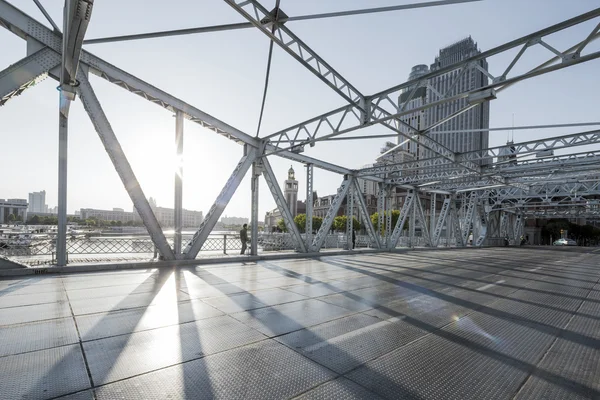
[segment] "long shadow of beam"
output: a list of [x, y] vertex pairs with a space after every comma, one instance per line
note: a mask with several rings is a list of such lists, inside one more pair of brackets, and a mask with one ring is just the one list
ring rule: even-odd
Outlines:
[[[376, 277], [382, 280], [399, 286], [418, 291], [456, 305], [474, 310], [499, 318], [514, 322], [520, 325], [529, 327], [533, 323], [534, 329], [547, 334], [552, 334], [556, 329], [560, 329], [544, 323], [532, 321], [517, 315], [504, 311], [494, 309], [486, 305], [477, 304], [471, 301], [462, 299], [443, 293], [428, 289], [425, 289], [420, 286], [414, 284], [360, 269], [352, 266], [329, 260], [323, 260], [323, 262], [342, 268], [354, 271], [360, 272], [366, 275]], [[578, 344], [595, 349], [600, 348], [600, 340], [593, 338], [571, 331], [563, 329], [563, 333], [561, 337]], [[561, 310], [564, 313], [569, 311]]]
[[[514, 268], [504, 268], [497, 266], [469, 261], [470, 264], [483, 266], [482, 267], [499, 269], [503, 271], [509, 270], [513, 272], [519, 272], [527, 274], [531, 274], [552, 277], [560, 279], [572, 279], [564, 276], [558, 276], [550, 274], [545, 274], [534, 271], [525, 271]], [[448, 264], [448, 260], [428, 257], [422, 257], [418, 260], [424, 259], [428, 261], [421, 261], [423, 262], [427, 262], [445, 267], [477, 272], [481, 272], [481, 270], [474, 268], [470, 268], [462, 266], [458, 266], [453, 264]], [[494, 274], [511, 278], [517, 278], [547, 284], [551, 284], [581, 289], [585, 289], [584, 287], [578, 286], [544, 280], [535, 279], [528, 277], [520, 277], [497, 272], [489, 272], [490, 274]], [[576, 280], [590, 284], [594, 281], [573, 279], [571, 280]], [[532, 265], [546, 266], [543, 263], [532, 263]], [[394, 267], [401, 268], [411, 268], [409, 267], [399, 265]], [[426, 269], [431, 273], [435, 270]], [[393, 260], [398, 261], [398, 258], [392, 258]], [[387, 266], [387, 264], [379, 264], [382, 265]], [[591, 289], [592, 291], [596, 291], [595, 289]]]
[[[32, 282], [29, 282], [33, 280], [36, 282], [36, 283], [40, 281], [46, 280], [50, 277], [43, 277], [36, 279], [32, 278], [28, 278], [7, 286], [6, 288], [0, 290], [0, 297], [4, 296], [23, 288], [30, 286]], [[59, 283], [60, 285], [60, 280]]]
[[[94, 380], [98, 382], [103, 381], [110, 370], [98, 377], [92, 377], [83, 344], [83, 339], [80, 334], [75, 315], [71, 309], [72, 316], [79, 338], [79, 347], [73, 347], [61, 360], [48, 370], [44, 377], [39, 380], [23, 397], [26, 398], [39, 398], [42, 394], [46, 392], [49, 381], [53, 376], [59, 376], [70, 367], [69, 363], [71, 359], [75, 357], [77, 352], [81, 351], [86, 369], [91, 389], [96, 387]], [[171, 269], [164, 268], [151, 275], [140, 284], [138, 288], [150, 282], [153, 282], [152, 291], [145, 293], [148, 301], [146, 306], [135, 308], [146, 310], [165, 283], [172, 271]], [[91, 331], [95, 328], [102, 325], [111, 312], [121, 310], [124, 305], [126, 305], [128, 299], [136, 290], [135, 288], [130, 294], [125, 296], [116, 306], [106, 313], [106, 316], [99, 320]], [[139, 317], [134, 317], [137, 325], [141, 319], [144, 313], [139, 313]], [[124, 345], [119, 354], [125, 349], [126, 345]], [[68, 299], [68, 291], [64, 288], [66, 294]], [[65, 395], [70, 393], [63, 393], [60, 395]]]
[[[399, 398], [409, 398], [417, 400], [425, 400], [415, 392], [406, 386], [399, 385], [383, 375], [380, 374], [375, 371], [370, 371], [376, 375], [378, 380], [397, 389], [397, 394]], [[275, 321], [280, 321], [286, 325], [291, 326], [297, 325], [297, 329], [283, 333], [280, 335], [274, 335], [273, 337], [284, 335], [307, 328], [276, 309], [272, 306], [267, 306], [276, 317]], [[203, 275], [199, 275], [195, 269], [191, 269], [190, 272], [198, 277], [202, 280], [208, 275], [211, 279], [211, 284], [232, 284], [225, 280], [217, 276], [212, 274], [206, 270], [203, 271]], [[239, 293], [249, 295], [251, 299], [261, 303], [260, 299], [253, 294], [240, 288], [241, 292], [228, 297], [243, 307], [245, 306], [239, 301]], [[340, 348], [338, 354], [342, 354], [347, 359], [355, 363], [360, 363], [357, 359]], [[276, 331], [274, 323], [265, 322], [261, 321], [265, 326], [274, 332]], [[253, 311], [261, 310], [261, 308], [253, 310], [247, 310], [249, 314], [253, 315]], [[321, 364], [318, 364], [324, 368], [331, 369]], [[306, 357], [303, 353], [298, 352], [301, 356]], [[337, 372], [333, 371], [336, 375], [340, 375]], [[315, 362], [313, 359], [309, 361]]]
[[[540, 275], [547, 276], [555, 278], [564, 279], [564, 276], [559, 275], [547, 274], [536, 273], [536, 271], [523, 271], [516, 268], [508, 268], [511, 270], [518, 272], [525, 272], [529, 273], [533, 275]], [[478, 262], [470, 260], [469, 261], [470, 264], [477, 265], [490, 268], [503, 268], [499, 266], [493, 265], [490, 263], [485, 263], [481, 262], [482, 258], [479, 258]], [[437, 260], [447, 262], [448, 260], [443, 258], [431, 257], [420, 255], [413, 255], [409, 256], [421, 259], [433, 260]], [[537, 265], [546, 267], [548, 265], [541, 262], [531, 262], [531, 265]], [[590, 283], [586, 280], [577, 279], [573, 278], [572, 280], [576, 281]], [[546, 283], [553, 283], [548, 281], [539, 281]], [[457, 266], [456, 268], [470, 269], [468, 268], [460, 267]], [[525, 278], [523, 279], [536, 280], [531, 278]], [[573, 287], [579, 287], [578, 285]], [[565, 285], [568, 286], [573, 286], [571, 285]]]
[[[436, 336], [440, 337], [503, 363], [509, 366], [513, 366], [529, 375], [534, 375], [548, 382], [561, 386], [574, 393], [581, 394], [595, 398], [600, 395], [599, 391], [573, 380], [540, 368], [535, 365], [498, 352], [465, 338], [464, 338], [442, 329], [446, 326], [436, 327], [414, 318], [383, 306], [376, 308], [393, 317], [402, 318], [403, 321]], [[370, 374], [375, 374], [374, 381], [380, 383], [389, 384], [389, 378], [385, 377], [385, 381], [380, 380], [381, 375], [372, 369], [363, 364], [363, 367], [367, 368]], [[356, 295], [349, 292], [342, 292], [343, 295], [353, 300], [369, 304], [370, 302]], [[412, 284], [407, 284], [411, 289], [421, 291], [426, 294], [430, 294], [431, 290]], [[276, 266], [275, 270], [283, 271], [290, 275], [296, 275], [300, 278], [304, 275]], [[347, 269], [356, 270], [356, 268], [351, 267], [347, 268], [341, 264], [321, 260], [321, 262]], [[557, 328], [549, 328], [546, 333], [552, 335], [557, 332], [564, 332]], [[537, 323], [533, 322], [526, 324], [520, 324], [527, 327], [532, 327]], [[394, 283], [398, 281], [391, 279], [383, 279]], [[481, 310], [471, 307], [469, 307], [475, 312]], [[397, 386], [396, 382], [392, 382], [392, 387]], [[366, 272], [367, 275], [378, 275]], [[527, 381], [527, 377], [523, 379], [523, 383]], [[325, 282], [318, 282], [327, 285], [329, 285]], [[406, 343], [403, 348], [411, 343]], [[453, 297], [445, 295], [444, 297]], [[472, 305], [476, 305], [469, 302]]]
[[[197, 398], [197, 393], [194, 388], [200, 387], [204, 390], [203, 395], [207, 398], [214, 398], [213, 388], [208, 367], [206, 363], [191, 363], [190, 361], [197, 360], [196, 356], [192, 359], [184, 361], [187, 355], [192, 349], [195, 350], [194, 343], [198, 345], [203, 358], [202, 342], [196, 321], [195, 319], [185, 326], [191, 326], [192, 332], [190, 340], [184, 341], [181, 335], [179, 335], [180, 345], [180, 354], [182, 362], [181, 366], [182, 370], [185, 396], [186, 399], [192, 399]], [[188, 306], [192, 316], [194, 314], [192, 301], [183, 303], [178, 307], [178, 314], [181, 330], [181, 322]], [[187, 287], [185, 275], [181, 269], [175, 272], [177, 290], [182, 290], [181, 287]]]
[[[477, 293], [483, 293], [501, 299], [511, 300], [520, 303], [542, 307], [551, 310], [561, 312], [566, 312], [568, 311], [551, 305], [533, 302], [522, 299], [515, 299], [501, 294], [490, 292], [483, 292], [477, 289], [465, 287], [451, 283], [401, 271], [393, 271], [386, 269], [375, 267], [369, 265], [385, 265], [380, 263], [349, 260], [347, 259], [341, 259], [342, 261], [356, 265], [367, 264], [364, 268], [379, 270], [383, 270], [395, 274], [415, 278], [434, 283], [441, 283], [447, 286], [464, 290], [468, 292]], [[584, 297], [556, 293], [539, 289], [535, 289], [523, 286], [518, 286], [502, 283], [495, 283], [496, 286], [537, 293], [554, 296], [569, 298], [573, 300], [595, 302], [600, 303], [600, 301]], [[461, 278], [465, 280], [487, 284], [490, 284], [490, 282], [475, 278], [459, 276], [435, 271], [430, 271], [431, 274], [439, 275], [444, 277], [455, 278]], [[581, 313], [577, 314], [592, 319], [600, 320], [600, 317], [588, 314]], [[419, 270], [416, 268], [403, 266], [398, 268], [413, 270]], [[582, 290], [586, 290], [584, 287]]]

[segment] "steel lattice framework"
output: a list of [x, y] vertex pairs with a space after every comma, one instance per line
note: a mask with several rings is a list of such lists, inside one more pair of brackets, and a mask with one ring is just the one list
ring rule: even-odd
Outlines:
[[[54, 29], [48, 28], [4, 0], [0, 0], [0, 25], [26, 41], [28, 55], [0, 72], [0, 107], [48, 76], [59, 81], [59, 238], [57, 242], [57, 265], [66, 264], [66, 194], [68, 121], [70, 104], [79, 96], [115, 168], [161, 256], [166, 260], [194, 259], [245, 175], [252, 170], [252, 255], [257, 252], [258, 178], [264, 176], [297, 250], [301, 252], [319, 252], [341, 204], [346, 202], [364, 224], [372, 247], [391, 250], [397, 246], [405, 223], [409, 222], [409, 241], [412, 245], [417, 224], [427, 246], [438, 246], [444, 236], [446, 244], [464, 245], [472, 231], [475, 245], [482, 245], [490, 235], [515, 237], [522, 233], [524, 217], [582, 216], [600, 218], [600, 150], [567, 152], [580, 146], [599, 145], [600, 129], [512, 144], [507, 158], [506, 145], [458, 154], [432, 138], [430, 132], [483, 102], [499, 98], [503, 90], [519, 82], [600, 58], [600, 52], [590, 52], [588, 44], [600, 37], [600, 24], [566, 50], [559, 50], [550, 44], [552, 34], [572, 28], [584, 22], [600, 20], [599, 8], [488, 50], [467, 59], [374, 94], [363, 93], [295, 34], [289, 26], [292, 21], [449, 5], [482, 0], [445, 0], [395, 6], [290, 17], [280, 8], [269, 10], [256, 0], [223, 0], [236, 12], [248, 21], [243, 23], [88, 40], [83, 40], [92, 16], [93, 0], [65, 0], [62, 32], [39, 2], [35, 2]], [[220, 31], [231, 29], [257, 29], [345, 100], [346, 105], [261, 137], [249, 135], [81, 48], [85, 44]], [[167, 240], [122, 149], [89, 79], [90, 74], [100, 77], [173, 113], [176, 117], [177, 156], [181, 156], [183, 149], [183, 119], [189, 120], [243, 146], [242, 156], [195, 236], [187, 252], [182, 253], [181, 233], [182, 215], [182, 180], [175, 178], [175, 238], [173, 247]], [[306, 237], [301, 236], [270, 165], [269, 157], [282, 157], [305, 164], [307, 169], [307, 199], [312, 197], [314, 167], [341, 174], [341, 184], [319, 230], [312, 235], [312, 203], [307, 208]], [[434, 156], [403, 163], [382, 163], [370, 168], [357, 169], [337, 165], [302, 154], [305, 147], [332, 140], [357, 140], [388, 136], [414, 142]], [[463, 100], [461, 107], [449, 116], [428, 126], [413, 126], [402, 120], [404, 116], [453, 102]], [[443, 94], [433, 89], [434, 99], [418, 108], [405, 109], [419, 87], [428, 87], [428, 80], [450, 72], [454, 80]], [[377, 229], [372, 223], [359, 187], [358, 178], [374, 181], [379, 185], [379, 217]], [[514, 72], [523, 55], [532, 47], [543, 47], [548, 53], [547, 61], [524, 73]], [[490, 81], [485, 86], [471, 91], [460, 91], [457, 81], [471, 67], [477, 67]], [[497, 77], [481, 68], [479, 61], [517, 49], [519, 50]], [[380, 125], [390, 130], [389, 135], [346, 136], [347, 134], [373, 125]], [[397, 190], [406, 191], [397, 222], [392, 226], [392, 196]], [[537, 127], [549, 128], [600, 125], [596, 122]], [[348, 218], [347, 235], [349, 241], [353, 229], [352, 218]], [[401, 105], [397, 100], [402, 92], [408, 92], [408, 99]], [[430, 206], [424, 209], [421, 198], [429, 196]], [[554, 150], [561, 150], [564, 154], [554, 156]]]

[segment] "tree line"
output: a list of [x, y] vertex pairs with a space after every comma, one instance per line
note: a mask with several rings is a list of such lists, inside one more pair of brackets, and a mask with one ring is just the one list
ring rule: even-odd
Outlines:
[[[347, 216], [343, 215], [341, 216], [336, 216], [333, 221], [332, 226], [332, 230], [338, 232], [346, 232]], [[306, 214], [299, 214], [294, 218], [294, 222], [300, 232], [301, 233], [305, 233], [306, 221]], [[379, 227], [379, 214], [376, 212], [369, 217], [376, 231], [379, 229], [383, 232], [385, 226]], [[323, 222], [323, 218], [319, 217], [313, 216], [312, 227], [313, 233], [319, 230]], [[392, 228], [395, 227], [400, 215], [400, 210], [392, 210]], [[353, 231], [360, 231], [363, 227], [356, 217], [353, 217]], [[286, 227], [283, 219], [279, 219], [277, 226], [281, 232], [287, 232], [287, 227]], [[406, 221], [404, 225], [403, 229], [408, 229], [408, 221]]]

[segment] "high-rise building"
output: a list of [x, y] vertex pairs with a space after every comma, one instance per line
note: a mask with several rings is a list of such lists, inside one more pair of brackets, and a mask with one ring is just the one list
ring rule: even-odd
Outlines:
[[[402, 111], [409, 111], [425, 105], [427, 98], [427, 87], [426, 82], [416, 87], [413, 85], [402, 90], [398, 100], [399, 106]], [[399, 118], [399, 120], [419, 130], [425, 128], [426, 120], [426, 110], [416, 111], [416, 112], [404, 115]], [[422, 150], [416, 142], [407, 139], [403, 136], [399, 136], [398, 139], [399, 148], [404, 151], [414, 155], [415, 158], [423, 158]], [[410, 81], [417, 79], [430, 72], [428, 65], [420, 64], [413, 67], [408, 79]], [[399, 129], [406, 134], [413, 134], [414, 130], [403, 124], [399, 124]]]
[[[458, 115], [430, 131], [428, 136], [454, 152], [460, 153], [485, 149], [489, 147], [489, 114], [490, 110], [488, 100]], [[488, 85], [488, 78], [483, 71], [488, 71], [488, 64], [484, 58], [469, 65], [457, 68], [428, 80], [426, 102], [431, 103], [440, 100], [440, 96], [450, 96], [475, 90]], [[431, 72], [453, 65], [481, 53], [473, 39], [468, 37], [440, 50], [438, 55], [430, 68]], [[467, 99], [464, 98], [429, 108], [426, 113], [426, 128], [449, 117], [458, 112], [468, 105]], [[441, 131], [462, 131], [464, 132], [441, 133]], [[478, 164], [484, 164], [488, 160], [480, 160]]]
[[48, 207], [46, 204], [46, 193], [44, 189], [44, 191], [29, 193], [29, 205], [28, 212], [31, 213], [39, 212], [40, 213], [48, 213]]
[[296, 216], [298, 212], [297, 204], [298, 188], [298, 182], [295, 178], [295, 174], [294, 170], [291, 166], [288, 172], [288, 178], [284, 184], [284, 195], [289, 208], [293, 218]]

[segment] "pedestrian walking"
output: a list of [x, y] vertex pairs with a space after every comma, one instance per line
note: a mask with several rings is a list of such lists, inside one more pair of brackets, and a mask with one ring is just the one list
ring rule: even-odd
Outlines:
[[247, 224], [244, 224], [242, 229], [240, 232], [240, 238], [242, 245], [241, 253], [239, 254], [245, 254], [245, 252], [247, 247], [248, 235], [247, 228]]
[[355, 230], [352, 230], [352, 249], [356, 248], [355, 247], [356, 241], [356, 234]]

